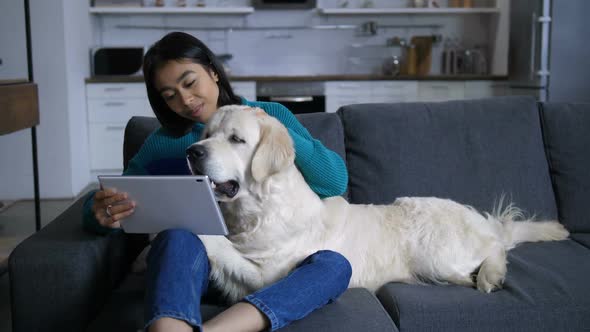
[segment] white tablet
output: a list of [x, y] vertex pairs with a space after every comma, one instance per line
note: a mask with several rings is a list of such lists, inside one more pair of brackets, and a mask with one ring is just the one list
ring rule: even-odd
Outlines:
[[133, 214], [121, 221], [121, 226], [126, 233], [156, 233], [164, 230], [177, 228], [189, 230], [197, 235], [227, 235], [228, 232], [209, 180], [207, 176], [113, 176], [99, 175], [98, 180], [103, 188], [114, 188], [119, 192], [125, 192], [129, 194], [129, 199], [137, 203]]

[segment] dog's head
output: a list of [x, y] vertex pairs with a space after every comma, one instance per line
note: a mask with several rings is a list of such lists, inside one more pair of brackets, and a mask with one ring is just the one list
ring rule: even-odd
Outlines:
[[294, 163], [295, 153], [290, 135], [285, 127], [276, 119], [268, 115], [262, 109], [238, 105], [220, 107], [210, 120], [204, 130], [200, 141], [189, 146], [186, 151], [188, 164], [192, 173], [207, 175], [213, 181], [217, 198], [222, 201], [231, 201], [245, 194], [252, 184], [261, 184], [273, 175], [279, 173]]

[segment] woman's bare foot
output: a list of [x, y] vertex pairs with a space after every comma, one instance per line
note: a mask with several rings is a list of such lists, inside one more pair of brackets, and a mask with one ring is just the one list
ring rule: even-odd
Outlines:
[[173, 332], [192, 332], [193, 328], [188, 324], [185, 321], [167, 317], [162, 318], [158, 319], [151, 324], [148, 330], [150, 332], [158, 332], [162, 331]]
[[235, 332], [257, 332], [266, 329], [269, 325], [267, 317], [254, 306], [252, 304], [245, 302], [239, 302], [234, 305], [203, 324], [203, 332], [226, 332], [230, 331]]

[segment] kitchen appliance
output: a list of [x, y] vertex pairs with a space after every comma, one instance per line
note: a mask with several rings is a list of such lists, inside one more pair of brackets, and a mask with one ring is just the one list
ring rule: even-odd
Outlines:
[[91, 49], [91, 61], [92, 75], [95, 76], [107, 75], [116, 76], [140, 75], [141, 73], [144, 51], [144, 47], [100, 47]]
[[590, 44], [586, 42], [583, 31], [587, 31], [587, 16], [590, 11], [590, 1], [584, 0], [532, 0], [528, 1], [510, 1], [509, 85], [510, 93], [532, 95], [541, 101], [590, 102], [590, 79]]
[[326, 108], [324, 86], [324, 82], [284, 82], [276, 81], [274, 82], [257, 82], [257, 100], [262, 101], [277, 102], [285, 106], [294, 114], [321, 112], [325, 112]]
[[447, 40], [445, 43], [441, 58], [441, 73], [444, 75], [487, 75], [489, 72], [486, 47], [482, 46], [478, 46], [471, 48], [467, 48], [457, 41]]
[[395, 76], [399, 74], [401, 69], [401, 61], [399, 56], [393, 54], [385, 58], [382, 65], [382, 71], [383, 75], [390, 76]]
[[252, 1], [254, 9], [310, 9], [316, 7], [316, 0], [254, 0]]

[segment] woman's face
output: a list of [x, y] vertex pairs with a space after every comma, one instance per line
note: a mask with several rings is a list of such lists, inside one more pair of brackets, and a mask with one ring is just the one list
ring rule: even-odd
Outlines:
[[217, 104], [219, 93], [219, 88], [217, 84], [219, 79], [217, 74], [209, 70], [204, 67], [189, 60], [183, 61], [170, 61], [157, 71], [155, 77], [155, 86], [166, 103], [174, 112], [184, 118], [203, 123], [207, 122], [217, 109]]

